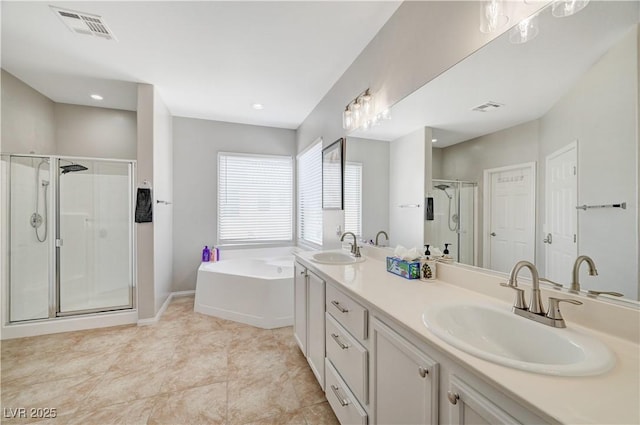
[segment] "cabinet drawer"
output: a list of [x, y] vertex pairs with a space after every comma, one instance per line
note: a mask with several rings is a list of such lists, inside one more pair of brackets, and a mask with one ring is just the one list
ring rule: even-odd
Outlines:
[[350, 425], [352, 424], [367, 425], [367, 415], [358, 402], [356, 398], [349, 390], [347, 386], [341, 378], [329, 360], [325, 358], [326, 384], [326, 397], [341, 425]]
[[362, 403], [368, 404], [368, 351], [341, 326], [337, 322], [330, 314], [326, 314], [326, 356], [332, 363], [342, 378], [347, 384], [351, 390]]
[[326, 310], [342, 325], [357, 338], [362, 340], [366, 340], [368, 336], [367, 328], [368, 326], [368, 314], [367, 310], [347, 295], [338, 290], [331, 285], [327, 285], [326, 292]]

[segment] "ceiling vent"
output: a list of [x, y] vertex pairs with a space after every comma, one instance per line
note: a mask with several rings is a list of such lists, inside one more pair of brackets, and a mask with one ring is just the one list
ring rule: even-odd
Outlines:
[[69, 10], [62, 9], [52, 6], [50, 6], [53, 11], [72, 32], [79, 34], [93, 36], [104, 39], [118, 41], [114, 35], [110, 30], [101, 16]]
[[473, 108], [472, 107], [472, 111], [482, 112], [486, 112], [494, 110], [504, 106], [505, 105], [496, 102], [490, 101], [487, 102]]

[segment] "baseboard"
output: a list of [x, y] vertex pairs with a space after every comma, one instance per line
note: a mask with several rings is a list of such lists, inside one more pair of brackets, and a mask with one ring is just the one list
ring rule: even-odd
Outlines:
[[195, 294], [195, 290], [190, 290], [186, 291], [179, 291], [170, 293], [166, 300], [153, 318], [143, 319], [139, 319], [137, 322], [138, 326], [145, 326], [152, 325], [158, 322], [166, 310], [171, 301], [175, 298], [191, 296]]

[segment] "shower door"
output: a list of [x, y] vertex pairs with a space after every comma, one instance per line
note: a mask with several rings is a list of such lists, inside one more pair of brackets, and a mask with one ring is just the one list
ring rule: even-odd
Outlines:
[[3, 240], [3, 251], [8, 252], [9, 286], [9, 321], [14, 322], [46, 318], [55, 313], [49, 295], [53, 279], [52, 234], [53, 230], [51, 223], [52, 207], [51, 170], [49, 157], [25, 156], [12, 156], [2, 160], [2, 175], [6, 181], [2, 191], [3, 211], [10, 211], [2, 228], [8, 229], [8, 238]]
[[58, 199], [57, 233], [55, 242], [57, 251], [57, 316], [131, 308], [133, 301], [133, 253], [132, 191], [132, 166], [130, 162], [126, 162], [60, 158], [57, 169]]

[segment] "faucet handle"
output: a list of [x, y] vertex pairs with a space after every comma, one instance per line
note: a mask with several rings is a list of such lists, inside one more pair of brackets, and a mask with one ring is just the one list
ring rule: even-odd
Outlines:
[[563, 288], [563, 285], [559, 283], [553, 281], [546, 278], [540, 277], [539, 280], [540, 281], [546, 282], [551, 284], [558, 289]]
[[608, 295], [617, 297], [621, 297], [625, 296], [621, 293], [609, 291], [602, 291], [588, 290], [587, 295], [594, 296], [604, 295]]
[[354, 256], [357, 258], [361, 258], [360, 247], [361, 246], [355, 246], [354, 252]]
[[583, 303], [579, 301], [571, 299], [561, 299], [553, 297], [549, 297], [549, 306], [548, 310], [547, 317], [556, 320], [563, 320], [559, 307], [559, 302], [565, 302], [570, 303], [576, 305], [582, 305]]
[[527, 309], [526, 304], [525, 296], [524, 294], [524, 290], [513, 285], [506, 283], [500, 283], [500, 286], [505, 287], [512, 289], [516, 291], [516, 298], [514, 302], [514, 308], [525, 310]]

